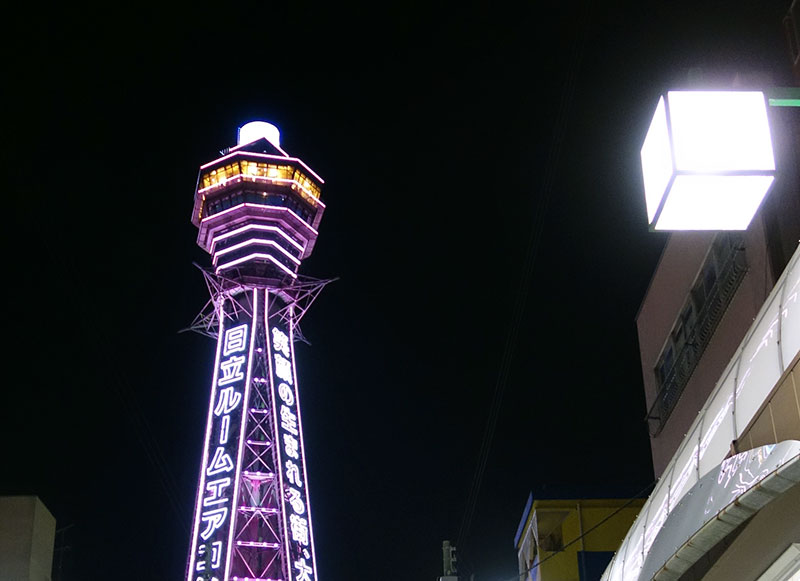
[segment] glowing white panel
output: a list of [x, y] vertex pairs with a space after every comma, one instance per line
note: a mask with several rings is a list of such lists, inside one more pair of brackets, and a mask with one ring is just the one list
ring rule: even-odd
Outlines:
[[280, 147], [280, 131], [276, 126], [270, 123], [262, 121], [252, 121], [240, 127], [238, 131], [238, 136], [237, 145], [247, 144], [262, 138], [266, 138], [270, 143], [276, 147]]
[[733, 421], [733, 391], [736, 365], [730, 367], [726, 378], [711, 399], [704, 413], [702, 424], [702, 432], [699, 453], [699, 472], [700, 478], [717, 467], [730, 451], [730, 444], [735, 439]]
[[676, 169], [700, 172], [719, 172], [775, 169], [765, 98], [762, 92], [716, 91], [670, 91], [667, 96]]
[[636, 522], [628, 543], [628, 547], [626, 551], [623, 574], [623, 581], [632, 581], [637, 580], [643, 564], [642, 546], [643, 538], [643, 523]]
[[619, 551], [614, 557], [609, 567], [607, 574], [607, 581], [622, 581], [623, 567], [622, 568], [623, 561], [622, 557]]
[[666, 111], [665, 99], [661, 97], [643, 145], [641, 153], [648, 220], [651, 224], [657, 213], [663, 197], [673, 173], [673, 167]]
[[765, 98], [761, 92], [712, 91], [671, 92], [660, 99], [641, 151], [642, 164], [648, 219], [655, 230], [745, 230], [773, 182], [775, 166]]
[[651, 505], [652, 497], [645, 504], [638, 516], [619, 551], [620, 566], [620, 579], [623, 581], [632, 581], [637, 579], [643, 562], [642, 550], [643, 546], [644, 527], [646, 520], [646, 516]]
[[761, 316], [752, 333], [747, 340], [742, 352], [735, 398], [735, 417], [737, 434], [742, 434], [761, 406], [781, 375], [778, 347], [778, 307], [780, 294], [774, 294], [767, 307], [761, 311]]
[[781, 347], [784, 366], [788, 366], [800, 350], [800, 301], [797, 296], [800, 291], [800, 262], [795, 261], [788, 272], [782, 298], [781, 343]]
[[687, 492], [698, 480], [698, 453], [700, 426], [699, 422], [695, 422], [694, 426], [690, 434], [685, 438], [681, 448], [676, 457], [672, 472], [668, 508], [670, 513]]
[[637, 523], [638, 528], [643, 526], [643, 540], [645, 553], [649, 550], [668, 515], [669, 505], [669, 487], [671, 476], [671, 470], [669, 467], [659, 480], [651, 496], [651, 501], [649, 510], [646, 516], [646, 522], [643, 518], [641, 523]]
[[[616, 581], [622, 581], [624, 578], [624, 565], [625, 557], [630, 540], [630, 532], [623, 541], [615, 557], [614, 568], [616, 572]], [[608, 573], [607, 569], [606, 573]]]
[[[606, 571], [607, 581], [623, 581], [625, 578], [625, 567], [626, 555], [628, 548], [632, 543], [631, 538], [632, 536], [633, 526], [630, 532], [626, 535], [608, 567]], [[637, 516], [635, 523], [640, 523], [644, 522], [651, 500], [652, 499], [648, 499], [643, 506], [640, 512]]]
[[749, 175], [676, 175], [655, 226], [655, 230], [745, 230], [748, 226], [774, 179], [772, 176]]

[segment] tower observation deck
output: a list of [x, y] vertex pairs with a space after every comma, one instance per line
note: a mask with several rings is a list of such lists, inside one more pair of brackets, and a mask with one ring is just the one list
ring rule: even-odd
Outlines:
[[269, 123], [252, 122], [239, 129], [239, 143], [200, 168], [191, 222], [198, 227], [198, 245], [211, 255], [212, 269], [204, 271], [211, 298], [191, 328], [218, 339], [187, 570], [187, 581], [316, 581], [317, 575], [294, 350], [294, 341], [301, 337], [297, 323], [328, 281], [313, 279], [297, 274], [301, 261], [312, 253], [324, 207], [319, 195], [324, 181], [300, 159], [290, 156], [280, 146], [278, 129]]
[[[295, 278], [300, 262], [311, 254], [317, 237], [317, 231], [325, 206], [319, 198], [323, 180], [301, 160], [290, 156], [279, 147], [276, 131], [267, 136], [257, 137], [249, 143], [241, 143], [217, 159], [202, 166], [199, 174], [192, 222], [199, 228], [198, 245], [210, 253], [216, 273], [235, 278], [245, 283], [266, 286], [284, 286], [288, 280]], [[245, 138], [254, 137], [253, 133], [244, 130]]]

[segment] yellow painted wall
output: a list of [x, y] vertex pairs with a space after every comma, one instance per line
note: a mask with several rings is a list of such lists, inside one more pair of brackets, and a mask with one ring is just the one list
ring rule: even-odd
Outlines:
[[[539, 555], [540, 562], [538, 580], [543, 581], [579, 581], [578, 551], [616, 551], [644, 503], [644, 499], [638, 499], [623, 507], [629, 501], [621, 499], [589, 500], [535, 500], [531, 512], [540, 515], [555, 510], [565, 511], [568, 513], [561, 525], [562, 537], [564, 549], [558, 552], [541, 551]], [[534, 519], [530, 518], [526, 524], [526, 534]], [[581, 540], [581, 530], [585, 534]], [[580, 504], [580, 521], [578, 506]]]

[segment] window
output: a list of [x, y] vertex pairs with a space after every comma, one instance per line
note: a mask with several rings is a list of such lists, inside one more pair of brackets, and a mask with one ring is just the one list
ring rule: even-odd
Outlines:
[[746, 271], [746, 263], [744, 259], [742, 234], [737, 233], [720, 233], [715, 239], [705, 261], [700, 269], [687, 299], [676, 320], [653, 370], [659, 390], [654, 403], [648, 413], [648, 420], [651, 424], [651, 434], [655, 435], [662, 429], [712, 336]]

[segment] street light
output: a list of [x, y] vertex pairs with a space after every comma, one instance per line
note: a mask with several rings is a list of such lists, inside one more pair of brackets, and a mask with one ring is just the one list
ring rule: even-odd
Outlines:
[[660, 98], [643, 145], [641, 153], [648, 221], [653, 230], [745, 230], [775, 178], [775, 165], [764, 93], [755, 91], [670, 91]]

